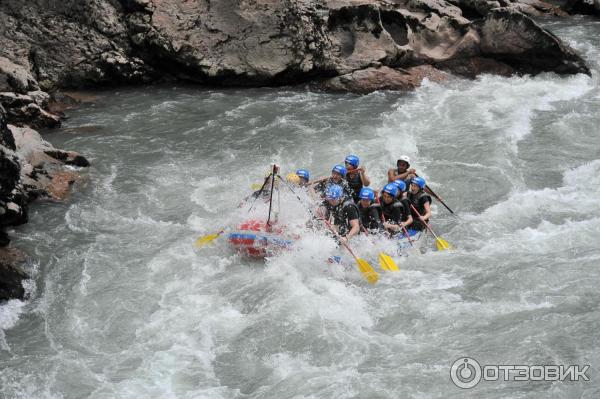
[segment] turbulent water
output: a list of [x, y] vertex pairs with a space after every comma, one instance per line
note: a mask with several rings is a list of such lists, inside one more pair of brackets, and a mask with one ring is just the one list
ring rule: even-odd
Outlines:
[[[412, 94], [378, 93], [362, 96], [317, 93], [301, 88], [217, 90], [194, 87], [151, 87], [96, 93], [94, 102], [71, 112], [63, 129], [46, 134], [55, 146], [83, 152], [94, 163], [67, 204], [38, 203], [32, 207], [30, 223], [11, 232], [16, 244], [36, 258], [29, 302], [12, 301], [0, 307], [0, 396], [8, 398], [281, 398], [576, 397], [597, 398], [600, 394], [600, 268], [600, 113], [600, 22], [582, 20], [550, 23], [548, 27], [584, 54], [594, 71], [593, 78], [581, 75], [562, 78], [552, 74], [507, 79], [491, 76], [426, 85]], [[377, 286], [368, 285], [353, 266], [329, 265], [325, 258], [340, 251], [329, 237], [306, 231], [294, 251], [270, 258], [265, 264], [241, 259], [220, 239], [214, 246], [194, 250], [194, 239], [240, 221], [247, 215], [237, 205], [263, 177], [271, 161], [280, 163], [284, 173], [306, 166], [314, 176], [324, 175], [349, 152], [359, 154], [377, 188], [400, 154], [408, 154], [417, 168], [459, 216], [454, 218], [438, 203], [434, 208], [434, 227], [456, 249], [399, 259], [400, 273], [382, 273]], [[482, 382], [470, 391], [457, 388], [450, 380], [450, 365], [461, 356], [470, 356], [483, 365], [590, 364], [589, 382]], [[282, 195], [279, 218], [300, 230], [307, 213], [293, 196]], [[356, 241], [354, 250], [376, 265], [376, 251], [364, 240]], [[253, 215], [266, 214], [262, 203]]]

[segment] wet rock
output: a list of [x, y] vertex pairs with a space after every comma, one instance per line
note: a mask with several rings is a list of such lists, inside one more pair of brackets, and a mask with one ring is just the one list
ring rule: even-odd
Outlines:
[[377, 68], [372, 67], [357, 71], [330, 79], [322, 83], [322, 87], [329, 90], [338, 91], [348, 91], [361, 94], [369, 93], [378, 90], [392, 90], [409, 91], [419, 87], [424, 79], [428, 79], [434, 81], [439, 82], [447, 79], [447, 75], [443, 72], [429, 65], [422, 65], [424, 66], [412, 67], [405, 69], [394, 69], [384, 66]]
[[564, 8], [568, 13], [573, 14], [594, 15], [600, 18], [600, 0], [568, 0], [565, 5]]
[[25, 291], [21, 281], [30, 277], [19, 265], [25, 261], [26, 257], [24, 253], [14, 248], [0, 248], [0, 301], [3, 301], [11, 299], [24, 299]]

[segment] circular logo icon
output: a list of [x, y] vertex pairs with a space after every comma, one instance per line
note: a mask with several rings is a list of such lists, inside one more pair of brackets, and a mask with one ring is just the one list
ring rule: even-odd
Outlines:
[[450, 377], [453, 383], [460, 388], [467, 389], [475, 387], [480, 381], [482, 377], [482, 372], [480, 364], [475, 359], [467, 357], [463, 357], [456, 360], [453, 364], [450, 371]]

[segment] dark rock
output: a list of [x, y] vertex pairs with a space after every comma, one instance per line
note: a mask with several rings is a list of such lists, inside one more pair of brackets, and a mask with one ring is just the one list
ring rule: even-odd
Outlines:
[[0, 231], [0, 247], [5, 247], [9, 245], [10, 241], [10, 239], [8, 235], [5, 231], [1, 230]]
[[573, 14], [594, 15], [600, 17], [600, 0], [568, 0], [565, 5], [564, 8], [568, 13]]
[[476, 23], [481, 38], [480, 49], [483, 56], [497, 60], [510, 66], [519, 72], [535, 74], [544, 71], [550, 71], [562, 74], [569, 74], [584, 73], [590, 75], [590, 71], [583, 60], [571, 48], [564, 44], [555, 36], [538, 25], [530, 18], [520, 13], [507, 9], [496, 9], [489, 12], [484, 20]]
[[24, 299], [25, 295], [25, 291], [21, 280], [29, 279], [29, 275], [20, 268], [19, 264], [25, 260], [25, 255], [21, 252], [13, 248], [0, 248], [0, 301], [3, 301], [13, 299]]

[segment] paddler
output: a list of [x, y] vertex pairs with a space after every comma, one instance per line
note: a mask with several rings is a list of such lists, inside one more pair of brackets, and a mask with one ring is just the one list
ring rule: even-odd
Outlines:
[[401, 155], [397, 161], [397, 167], [388, 170], [388, 182], [391, 183], [394, 181], [399, 179], [404, 181], [407, 186], [409, 185], [412, 178], [417, 177], [415, 168], [410, 168], [410, 161], [409, 157], [405, 155]]
[[393, 235], [394, 235], [413, 223], [413, 219], [408, 205], [408, 201], [402, 201], [397, 199], [399, 190], [397, 186], [393, 183], [389, 183], [382, 189], [382, 195], [380, 198], [381, 211], [384, 217], [384, 221], [383, 226]]
[[380, 216], [380, 205], [374, 201], [375, 199], [375, 191], [369, 187], [365, 187], [360, 190], [359, 197], [358, 208], [361, 220], [362, 226], [371, 233], [375, 233], [381, 230], [382, 226]]
[[346, 157], [344, 161], [347, 173], [345, 178], [351, 191], [353, 200], [357, 203], [359, 202], [359, 194], [361, 189], [365, 186], [370, 186], [370, 180], [366, 174], [366, 171], [364, 167], [359, 167], [360, 161], [359, 157], [351, 154]]
[[327, 188], [333, 185], [338, 185], [342, 187], [344, 197], [352, 198], [352, 191], [348, 185], [347, 181], [344, 179], [347, 173], [347, 169], [342, 165], [338, 164], [333, 167], [331, 172], [331, 176], [314, 182], [315, 186], [314, 188], [316, 192], [320, 194], [321, 198], [325, 196]]
[[300, 169], [296, 170], [296, 175], [301, 179], [300, 184], [302, 186], [306, 186], [309, 184], [310, 178], [310, 174], [308, 170], [304, 169]]
[[411, 211], [414, 221], [410, 228], [417, 230], [423, 230], [426, 228], [424, 222], [428, 223], [431, 216], [431, 209], [430, 205], [432, 201], [431, 197], [425, 192], [426, 180], [420, 177], [416, 177], [412, 179], [409, 188], [408, 199], [421, 216], [418, 216], [411, 207]]
[[348, 242], [348, 239], [360, 233], [360, 224], [358, 208], [351, 198], [345, 196], [341, 185], [333, 184], [326, 188], [325, 199], [319, 211], [320, 214], [327, 220], [333, 219], [333, 226], [341, 237], [342, 242]]

